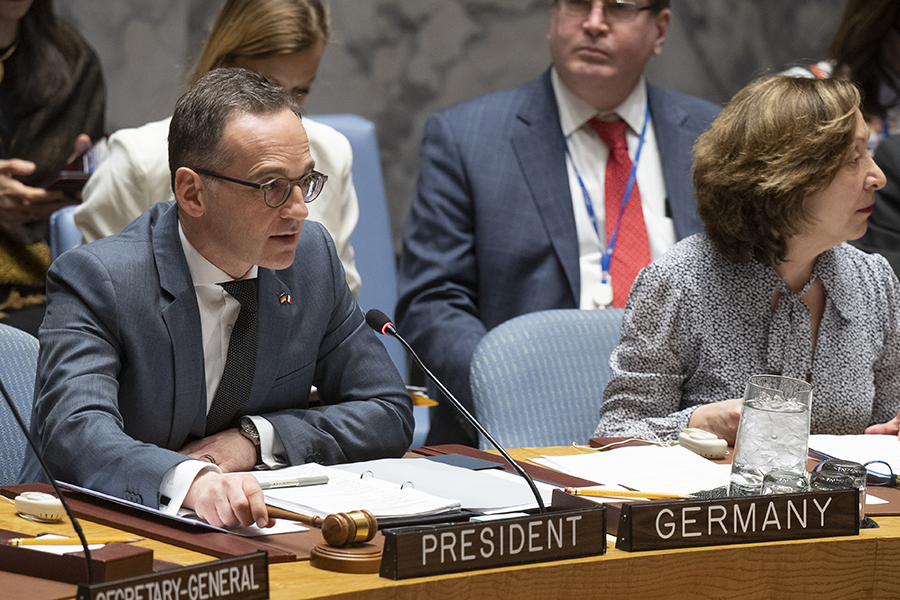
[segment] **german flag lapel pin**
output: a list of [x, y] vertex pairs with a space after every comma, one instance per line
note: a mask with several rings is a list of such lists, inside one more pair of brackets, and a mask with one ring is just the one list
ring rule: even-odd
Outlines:
[[291, 304], [292, 300], [292, 296], [286, 293], [281, 293], [279, 300], [281, 304]]

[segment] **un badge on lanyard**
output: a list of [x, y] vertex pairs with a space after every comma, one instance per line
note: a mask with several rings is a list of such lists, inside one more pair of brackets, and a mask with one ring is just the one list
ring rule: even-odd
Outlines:
[[611, 277], [608, 272], [604, 272], [601, 277], [601, 281], [594, 286], [591, 296], [595, 309], [605, 309], [611, 307], [613, 302], [613, 291]]

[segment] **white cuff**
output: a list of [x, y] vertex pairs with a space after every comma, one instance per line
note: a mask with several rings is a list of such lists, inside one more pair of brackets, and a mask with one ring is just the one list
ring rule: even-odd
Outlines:
[[[191, 486], [196, 478], [201, 472], [210, 471], [221, 472], [218, 466], [204, 461], [194, 460], [185, 460], [167, 471], [160, 486], [160, 504], [159, 509], [167, 514], [177, 514]], [[168, 504], [164, 503], [168, 498]]]
[[262, 461], [268, 468], [273, 469], [281, 468], [289, 465], [282, 458], [286, 455], [283, 444], [278, 434], [271, 423], [263, 417], [257, 416], [246, 416], [254, 423], [260, 438], [260, 456]]

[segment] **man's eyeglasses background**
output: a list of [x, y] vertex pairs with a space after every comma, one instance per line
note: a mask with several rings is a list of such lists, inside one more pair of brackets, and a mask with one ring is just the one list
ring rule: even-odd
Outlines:
[[633, 22], [641, 11], [649, 11], [658, 10], [657, 2], [652, 2], [648, 5], [642, 6], [637, 1], [625, 0], [559, 0], [559, 4], [563, 12], [573, 17], [582, 18], [588, 18], [595, 5], [599, 5], [603, 10], [604, 19], [614, 22]]

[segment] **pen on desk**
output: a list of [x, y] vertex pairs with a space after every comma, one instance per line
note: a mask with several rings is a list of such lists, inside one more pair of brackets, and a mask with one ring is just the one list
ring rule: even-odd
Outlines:
[[262, 490], [266, 490], [283, 488], [300, 487], [324, 484], [328, 483], [328, 475], [316, 475], [311, 476], [275, 481], [264, 481], [259, 483]]
[[576, 495], [602, 497], [642, 498], [649, 499], [686, 499], [691, 498], [690, 496], [667, 493], [661, 493], [637, 491], [625, 490], [591, 489], [567, 487], [563, 489], [568, 494]]
[[[15, 546], [34, 545], [81, 545], [80, 538], [13, 538], [6, 541], [7, 545]], [[106, 537], [97, 537], [93, 538], [89, 537], [86, 540], [88, 545], [103, 544], [115, 542], [137, 542], [143, 540], [143, 538], [130, 536], [110, 536]]]

